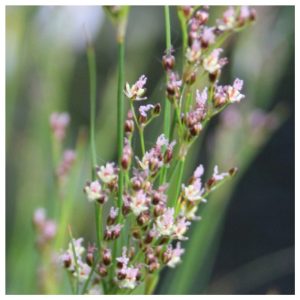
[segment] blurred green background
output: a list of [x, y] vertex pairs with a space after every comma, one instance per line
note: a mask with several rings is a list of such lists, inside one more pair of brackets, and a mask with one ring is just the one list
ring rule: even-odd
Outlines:
[[[244, 79], [246, 100], [238, 106], [234, 106], [212, 122], [190, 154], [188, 166], [185, 171], [187, 177], [200, 161], [209, 171], [217, 163], [223, 170], [237, 165], [240, 170], [238, 177], [211, 197], [206, 205], [202, 207], [202, 220], [193, 225], [189, 241], [184, 243], [186, 250], [182, 263], [176, 270], [165, 270], [156, 290], [157, 294], [262, 294], [271, 293], [294, 294], [294, 53], [294, 7], [261, 7], [257, 8], [257, 22], [243, 32], [233, 35], [226, 44], [225, 53], [230, 63], [225, 68], [221, 79], [222, 83], [231, 83], [235, 77]], [[89, 122], [89, 87], [84, 26], [89, 33], [95, 46], [97, 65], [97, 158], [99, 163], [116, 159], [116, 64], [117, 52], [114, 29], [100, 7], [27, 7], [7, 6], [6, 11], [6, 293], [11, 294], [33, 294], [40, 293], [37, 280], [39, 257], [34, 245], [35, 237], [31, 222], [33, 211], [38, 207], [46, 207], [49, 216], [54, 218], [58, 203], [53, 176], [53, 164], [49, 115], [55, 111], [68, 111], [71, 116], [71, 124], [66, 142], [66, 148], [74, 148], [80, 135], [80, 139], [76, 165], [68, 188], [67, 199], [72, 202], [73, 209], [66, 222], [72, 225], [75, 236], [84, 236], [86, 241], [95, 239], [94, 231], [93, 208], [86, 201], [81, 189], [90, 173], [89, 145], [86, 138]], [[165, 46], [163, 7], [131, 7], [129, 18], [126, 42], [125, 77], [127, 82], [133, 82], [142, 74], [148, 75], [147, 92], [152, 103], [162, 102], [164, 98], [164, 73], [160, 62]], [[171, 7], [172, 41], [176, 54], [181, 55], [181, 34], [175, 7]], [[161, 132], [163, 118], [158, 118], [146, 133], [146, 145], [150, 145]], [[211, 7], [210, 23], [220, 16], [225, 7]], [[61, 286], [59, 292], [68, 293], [68, 287]]]

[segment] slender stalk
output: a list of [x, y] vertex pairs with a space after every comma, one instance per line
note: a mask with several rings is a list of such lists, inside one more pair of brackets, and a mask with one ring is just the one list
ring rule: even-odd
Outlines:
[[139, 130], [140, 139], [141, 143], [142, 154], [144, 157], [145, 152], [145, 148], [144, 135], [144, 131], [142, 127], [140, 127]]
[[[175, 189], [175, 193], [171, 199], [169, 199], [172, 207], [177, 207], [177, 203], [180, 192], [181, 185], [183, 174], [185, 162], [185, 160], [183, 157], [179, 162], [179, 168], [176, 183]], [[177, 215], [177, 212], [176, 213]]]
[[[87, 48], [87, 54], [89, 74], [90, 88], [90, 133], [91, 153], [92, 175], [93, 180], [95, 178], [95, 174], [94, 169], [97, 164], [97, 160], [95, 140], [95, 131], [96, 109], [96, 65], [95, 52], [93, 47], [90, 43]], [[101, 245], [102, 225], [102, 207], [95, 203], [95, 214], [96, 232], [97, 238], [96, 236], [98, 250]]]
[[[117, 137], [118, 143], [117, 141], [118, 149], [118, 164], [120, 168], [119, 174], [118, 187], [118, 206], [121, 210], [122, 202], [123, 189], [124, 177], [124, 173], [121, 166], [121, 162], [123, 150], [123, 146], [124, 134], [123, 130], [124, 122], [124, 99], [123, 95], [124, 79], [124, 41], [119, 39], [118, 44], [118, 84], [117, 107]], [[120, 213], [118, 219], [121, 215]]]
[[[166, 41], [166, 52], [168, 53], [171, 49], [171, 26], [170, 21], [169, 6], [165, 6], [164, 8], [165, 20]], [[171, 110], [171, 105], [168, 99], [166, 97], [165, 101], [164, 120], [164, 122], [163, 131], [166, 137], [169, 137], [170, 132]], [[166, 79], [167, 81], [168, 79], [168, 74]]]
[[[163, 130], [164, 135], [169, 139], [170, 139], [171, 134], [170, 130], [171, 120], [171, 105], [167, 97], [165, 99], [164, 117]], [[169, 6], [165, 6], [164, 9], [165, 22], [166, 42], [166, 53], [170, 52], [171, 48], [171, 28], [170, 19]], [[163, 169], [160, 178], [160, 184], [162, 184], [166, 179], [166, 174], [167, 174], [166, 170], [166, 166], [163, 166]], [[168, 73], [166, 77], [166, 83], [168, 80]]]
[[[118, 81], [117, 104], [117, 136], [118, 158], [119, 173], [118, 182], [118, 190], [117, 205], [120, 211], [122, 207], [122, 200], [124, 185], [124, 172], [121, 163], [123, 151], [123, 146], [124, 134], [123, 130], [124, 122], [124, 99], [123, 95], [124, 79], [124, 55], [125, 49], [124, 40], [123, 38], [118, 40]], [[117, 256], [119, 251], [120, 245], [120, 239], [117, 239], [113, 245], [113, 252], [112, 254], [114, 261]], [[114, 265], [111, 269], [110, 276], [111, 281], [115, 272], [114, 271], [116, 266]], [[122, 218], [122, 214], [120, 213], [118, 215], [117, 222], [120, 222]]]

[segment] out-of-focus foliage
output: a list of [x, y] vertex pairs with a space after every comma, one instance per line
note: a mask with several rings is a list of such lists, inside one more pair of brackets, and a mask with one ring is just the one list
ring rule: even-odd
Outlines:
[[[98, 161], [115, 160], [116, 150], [116, 60], [117, 54], [112, 25], [105, 19], [101, 7], [7, 7], [6, 16], [6, 223], [6, 289], [9, 294], [32, 294], [41, 292], [38, 274], [38, 255], [34, 245], [35, 238], [31, 220], [33, 212], [37, 207], [47, 207], [49, 217], [56, 216], [59, 199], [54, 191], [53, 163], [49, 117], [53, 111], [70, 111], [71, 124], [65, 147], [73, 148], [77, 145], [77, 162], [65, 196], [72, 204], [72, 213], [63, 221], [71, 224], [76, 236], [82, 235], [91, 240], [95, 239], [92, 208], [87, 204], [81, 189], [89, 175], [90, 153], [85, 131], [89, 123], [88, 76], [85, 49], [86, 39], [84, 25], [95, 43], [98, 76], [97, 89], [97, 137]], [[225, 170], [236, 164], [240, 170], [239, 180], [234, 181], [211, 197], [201, 212], [202, 221], [194, 225], [181, 266], [173, 272], [166, 271], [157, 289], [157, 293], [205, 293], [210, 280], [216, 253], [223, 250], [218, 248], [227, 207], [238, 183], [245, 175], [248, 168], [276, 130], [288, 120], [293, 119], [293, 100], [285, 99], [292, 96], [281, 89], [293, 89], [293, 82], [283, 84], [284, 78], [292, 72], [294, 49], [294, 9], [290, 7], [257, 7], [258, 20], [254, 26], [238, 34], [226, 43], [226, 54], [231, 62], [222, 78], [222, 82], [232, 82], [232, 73], [244, 79], [247, 98], [239, 107], [233, 107], [212, 124], [199, 144], [195, 145], [186, 170], [186, 176], [190, 175], [196, 163], [201, 162], [210, 169], [215, 163]], [[164, 23], [162, 7], [133, 7], [130, 12], [126, 42], [126, 54], [125, 67], [126, 81], [133, 82], [141, 73], [149, 76], [148, 93], [152, 102], [163, 101], [164, 75], [161, 65], [161, 56], [164, 50]], [[253, 286], [241, 290], [236, 286], [234, 274], [225, 283], [233, 286], [223, 293], [253, 292], [272, 275], [263, 273], [261, 281], [254, 281]], [[172, 42], [177, 54], [181, 55], [181, 37], [175, 7], [171, 13], [172, 26]], [[146, 131], [146, 146], [156, 139], [162, 129], [162, 119], [157, 119], [150, 130]], [[277, 279], [293, 271], [293, 260], [286, 263], [277, 273]], [[63, 274], [62, 284], [51, 292], [69, 293], [69, 286]], [[209, 293], [220, 293], [221, 280], [210, 286]], [[225, 8], [212, 7], [212, 18], [219, 16]], [[66, 238], [61, 246], [66, 246]], [[251, 184], [248, 189], [256, 188]]]

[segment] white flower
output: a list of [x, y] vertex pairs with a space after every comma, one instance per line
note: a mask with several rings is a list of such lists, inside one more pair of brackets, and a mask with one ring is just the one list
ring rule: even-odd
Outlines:
[[193, 184], [189, 185], [187, 187], [183, 185], [183, 197], [188, 200], [192, 202], [194, 202], [198, 200], [202, 199], [202, 193], [203, 195], [202, 189], [199, 189], [197, 185]]
[[141, 212], [148, 210], [148, 206], [149, 200], [146, 194], [141, 190], [138, 190], [131, 198], [130, 207], [133, 212], [136, 216], [140, 215]]
[[188, 228], [188, 227], [191, 223], [188, 221], [187, 221], [185, 217], [180, 217], [176, 222], [174, 226], [174, 232], [175, 238], [181, 240], [186, 240], [187, 238], [183, 236], [186, 232]]
[[121, 288], [134, 289], [137, 285], [138, 283], [136, 278], [139, 272], [139, 268], [127, 267], [123, 269], [123, 270], [126, 275], [126, 277], [118, 282], [118, 286]]
[[116, 180], [117, 180], [118, 176], [116, 173], [116, 171], [114, 163], [108, 163], [104, 166], [102, 166], [98, 169], [97, 174], [100, 179], [105, 183], [110, 183]]
[[184, 248], [183, 250], [180, 246], [180, 244], [179, 241], [176, 245], [176, 248], [172, 249], [173, 248], [169, 248], [170, 252], [171, 250], [171, 258], [167, 264], [169, 267], [173, 268], [181, 262], [181, 256], [184, 252]]
[[144, 87], [145, 83], [146, 85], [147, 77], [144, 75], [142, 75], [136, 83], [131, 86], [130, 87], [129, 83], [126, 83], [125, 91], [124, 92], [125, 94], [129, 99], [138, 101], [147, 99], [147, 97], [142, 97], [144, 94], [146, 90]]
[[227, 63], [227, 59], [225, 58], [219, 58], [220, 55], [223, 50], [224, 49], [219, 48], [218, 49], [214, 49], [210, 55], [203, 60], [203, 66], [205, 70], [212, 74], [219, 70]]
[[174, 230], [174, 208], [168, 208], [163, 214], [156, 219], [156, 225], [155, 229], [159, 235], [165, 235], [169, 236], [173, 234]]
[[227, 89], [227, 93], [229, 101], [230, 102], [232, 103], [237, 102], [241, 102], [239, 101], [245, 97], [243, 94], [240, 93], [240, 92], [243, 86], [243, 80], [236, 78], [233, 84], [233, 86], [228, 86]]
[[87, 184], [84, 189], [85, 192], [89, 201], [94, 201], [98, 200], [101, 196], [102, 194], [102, 190], [101, 185], [97, 180]]

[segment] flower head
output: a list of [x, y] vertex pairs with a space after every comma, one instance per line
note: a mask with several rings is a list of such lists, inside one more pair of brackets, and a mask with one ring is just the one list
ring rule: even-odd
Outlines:
[[167, 208], [163, 214], [156, 219], [156, 226], [155, 228], [158, 234], [160, 235], [164, 235], [169, 236], [173, 234], [174, 230], [174, 208]]
[[117, 180], [118, 176], [116, 170], [115, 164], [113, 163], [108, 163], [104, 166], [99, 167], [101, 168], [97, 168], [97, 174], [98, 176], [104, 183], [109, 184]]
[[147, 81], [147, 77], [144, 75], [142, 75], [137, 82], [130, 87], [129, 83], [126, 83], [126, 87], [124, 92], [127, 97], [131, 100], [133, 100], [138, 101], [147, 99], [147, 97], [143, 97], [144, 94], [146, 90], [144, 87]]
[[181, 217], [177, 219], [174, 225], [174, 237], [177, 239], [182, 240], [186, 240], [187, 238], [183, 236], [186, 232], [191, 223], [192, 222], [186, 221], [188, 220], [184, 217]]
[[223, 52], [223, 49], [219, 48], [218, 49], [214, 49], [210, 55], [203, 60], [203, 68], [211, 74], [213, 74], [218, 71], [228, 62], [227, 59], [228, 58], [219, 58], [221, 53]]
[[130, 207], [133, 213], [137, 216], [141, 213], [148, 210], [149, 200], [149, 199], [143, 190], [138, 190], [131, 198]]
[[139, 107], [139, 111], [141, 115], [142, 116], [146, 118], [147, 118], [147, 112], [155, 107], [153, 106], [155, 105], [149, 104], [148, 105], [144, 105]]
[[86, 185], [84, 188], [84, 190], [86, 194], [89, 201], [95, 201], [101, 198], [103, 194], [101, 185], [98, 180], [91, 182], [86, 184]]
[[181, 262], [181, 256], [184, 252], [184, 249], [181, 248], [181, 246], [180, 242], [177, 242], [176, 246], [177, 247], [173, 249], [172, 246], [169, 246], [168, 250], [170, 251], [170, 257], [168, 262], [167, 265], [168, 266], [172, 268], [173, 268]]
[[65, 112], [61, 113], [55, 112], [51, 114], [50, 119], [50, 125], [54, 134], [55, 138], [60, 141], [61, 141], [64, 139], [66, 131], [66, 129], [68, 126], [70, 121], [70, 117], [68, 113]]

